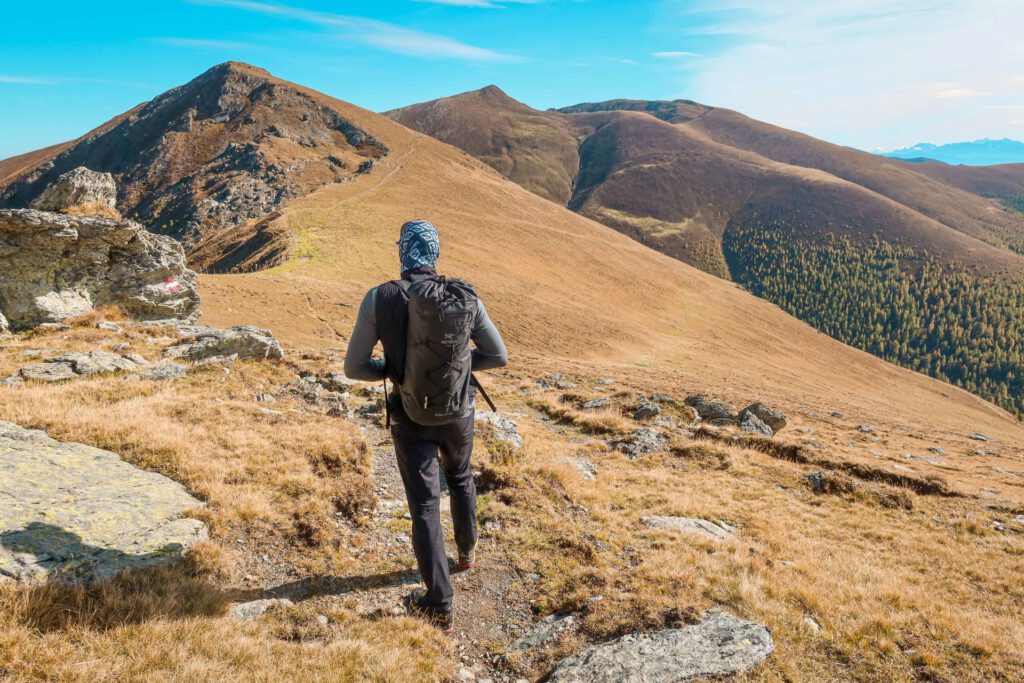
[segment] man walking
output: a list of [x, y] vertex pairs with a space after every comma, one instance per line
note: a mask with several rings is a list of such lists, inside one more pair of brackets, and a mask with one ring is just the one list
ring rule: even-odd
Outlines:
[[[434, 269], [441, 250], [437, 230], [427, 220], [414, 220], [403, 224], [397, 244], [402, 278], [370, 289], [361, 303], [344, 362], [346, 377], [368, 381], [390, 380], [394, 388], [386, 398], [388, 421], [412, 519], [412, 543], [425, 589], [415, 589], [406, 599], [407, 610], [449, 631], [452, 626], [452, 590], [439, 510], [440, 488], [438, 462], [440, 456], [449, 490], [459, 570], [469, 570], [476, 564], [476, 493], [470, 462], [474, 431], [475, 371], [504, 367], [508, 361], [504, 343], [473, 288], [463, 281], [439, 276]], [[384, 361], [371, 357], [377, 341], [382, 342]]]

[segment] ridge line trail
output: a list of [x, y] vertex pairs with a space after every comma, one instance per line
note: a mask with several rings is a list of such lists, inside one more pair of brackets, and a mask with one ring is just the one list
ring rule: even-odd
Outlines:
[[[393, 166], [374, 184], [340, 200], [328, 206], [326, 210], [330, 212], [351, 201], [362, 198], [374, 193], [380, 188], [387, 184], [393, 175], [404, 168], [402, 161], [409, 155], [415, 152], [424, 136], [422, 133], [415, 133], [413, 141], [405, 149], [392, 159]], [[385, 156], [385, 160], [389, 157]]]

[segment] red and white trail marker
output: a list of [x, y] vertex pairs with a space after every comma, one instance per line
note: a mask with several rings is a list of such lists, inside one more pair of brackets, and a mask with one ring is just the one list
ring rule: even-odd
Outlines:
[[174, 293], [178, 292], [182, 290], [182, 285], [178, 282], [176, 278], [170, 277], [172, 278], [165, 279], [163, 283], [169, 293]]

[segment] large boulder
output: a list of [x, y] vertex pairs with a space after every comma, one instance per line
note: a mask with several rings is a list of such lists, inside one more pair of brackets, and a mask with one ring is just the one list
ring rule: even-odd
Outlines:
[[746, 408], [740, 415], [740, 419], [739, 426], [741, 431], [772, 437], [774, 435], [774, 431], [772, 427], [764, 422], [754, 413]]
[[115, 209], [117, 191], [113, 176], [109, 173], [96, 172], [82, 166], [80, 166], [59, 176], [58, 180], [44, 189], [38, 197], [29, 204], [30, 208], [42, 211], [62, 212], [79, 207]]
[[189, 330], [184, 341], [165, 350], [165, 357], [199, 361], [216, 357], [229, 357], [278, 360], [283, 358], [283, 350], [270, 331], [252, 326], [243, 325], [225, 329], [202, 327], [194, 327]]
[[626, 455], [628, 459], [633, 460], [645, 454], [661, 450], [669, 440], [657, 430], [651, 427], [644, 427], [635, 430], [626, 436], [609, 442], [610, 446]]
[[142, 319], [184, 318], [198, 316], [199, 298], [195, 273], [187, 267], [183, 249], [174, 239], [148, 233], [140, 224], [127, 220], [67, 215], [30, 209], [0, 209], [0, 307], [13, 330], [32, 328], [44, 323], [53, 323], [88, 312], [101, 305], [116, 305], [132, 316]]
[[741, 418], [744, 413], [751, 413], [761, 421], [769, 426], [773, 432], [777, 432], [783, 429], [787, 423], [787, 418], [785, 414], [778, 410], [756, 401], [741, 412]]
[[703, 420], [713, 425], [718, 425], [734, 423], [738, 421], [738, 416], [732, 407], [722, 402], [713, 400], [703, 395], [691, 395], [685, 399], [685, 404], [693, 408], [699, 416]]
[[766, 660], [773, 652], [774, 644], [769, 630], [764, 626], [737, 618], [721, 610], [713, 609], [703, 613], [701, 623], [681, 628], [665, 629], [651, 633], [631, 634], [610, 642], [593, 645], [559, 662], [548, 679], [549, 683], [681, 683], [729, 676], [745, 671]]

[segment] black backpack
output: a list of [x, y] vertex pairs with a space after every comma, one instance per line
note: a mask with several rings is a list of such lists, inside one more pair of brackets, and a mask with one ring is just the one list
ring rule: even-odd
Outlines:
[[472, 389], [472, 357], [470, 343], [478, 308], [478, 297], [473, 287], [462, 280], [434, 276], [414, 281], [398, 280], [393, 282], [406, 294], [408, 314], [403, 367], [391, 376], [402, 378], [396, 385], [406, 414], [413, 422], [429, 426], [447, 424], [464, 416], [470, 410], [476, 394]]

